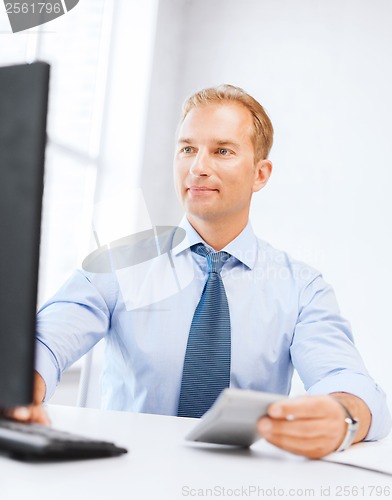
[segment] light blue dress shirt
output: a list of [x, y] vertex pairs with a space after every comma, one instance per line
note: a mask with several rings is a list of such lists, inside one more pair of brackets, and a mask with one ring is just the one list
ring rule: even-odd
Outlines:
[[[52, 395], [63, 371], [104, 337], [106, 342], [102, 381], [102, 408], [171, 415], [176, 415], [186, 346], [192, 318], [207, 278], [207, 260], [190, 250], [190, 246], [204, 241], [184, 217], [180, 225], [186, 232], [186, 237], [170, 251], [154, 259], [114, 272], [92, 273], [77, 270], [50, 301], [39, 311], [37, 319], [37, 369], [47, 384], [47, 400]], [[249, 223], [239, 236], [222, 249], [231, 255], [221, 271], [229, 306], [231, 323], [231, 387], [286, 394], [290, 391], [293, 369], [297, 370], [309, 395], [336, 392], [347, 392], [362, 398], [372, 411], [372, 423], [367, 439], [380, 439], [390, 431], [391, 423], [384, 393], [370, 377], [354, 344], [349, 324], [340, 314], [333, 290], [316, 270], [292, 258], [256, 237]]]

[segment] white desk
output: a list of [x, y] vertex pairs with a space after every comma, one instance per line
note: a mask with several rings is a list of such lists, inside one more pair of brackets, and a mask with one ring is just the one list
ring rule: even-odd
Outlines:
[[[209, 498], [305, 498], [392, 498], [392, 477], [379, 473], [322, 461], [312, 461], [283, 452], [263, 441], [256, 443], [250, 450], [226, 449], [184, 442], [184, 436], [195, 424], [195, 420], [161, 416], [102, 411], [49, 405], [48, 410], [54, 426], [88, 436], [110, 440], [129, 449], [129, 454], [115, 458], [59, 463], [31, 464], [0, 457], [0, 500], [118, 500]], [[358, 495], [344, 495], [342, 487], [358, 488]], [[376, 494], [374, 487], [381, 488], [390, 487], [389, 495]]]

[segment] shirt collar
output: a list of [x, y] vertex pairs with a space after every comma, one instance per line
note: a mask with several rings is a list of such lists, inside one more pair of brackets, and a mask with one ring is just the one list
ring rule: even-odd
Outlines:
[[[248, 221], [248, 224], [238, 236], [222, 249], [231, 255], [251, 269], [255, 266], [257, 255], [257, 239], [253, 231], [250, 221]], [[184, 216], [178, 226], [186, 231], [186, 237], [181, 242], [172, 249], [173, 254], [177, 255], [185, 250], [198, 243], [202, 243], [208, 246], [201, 236], [196, 231], [185, 216]]]

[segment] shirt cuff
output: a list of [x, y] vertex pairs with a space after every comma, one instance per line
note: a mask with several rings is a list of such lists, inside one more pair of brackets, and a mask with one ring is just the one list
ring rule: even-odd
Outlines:
[[50, 349], [41, 341], [38, 339], [36, 340], [35, 355], [35, 369], [41, 376], [44, 380], [46, 385], [46, 391], [44, 399], [45, 402], [49, 400], [53, 395], [55, 391], [57, 385], [60, 379], [59, 371], [56, 359], [54, 355]]
[[371, 425], [367, 435], [364, 440], [367, 441], [373, 441], [381, 439], [387, 436], [391, 429], [391, 417], [387, 405], [385, 393], [382, 390], [371, 378], [361, 374], [342, 372], [329, 376], [319, 381], [309, 388], [307, 392], [312, 395], [329, 394], [335, 392], [344, 392], [358, 397], [366, 403], [370, 410], [372, 416]]

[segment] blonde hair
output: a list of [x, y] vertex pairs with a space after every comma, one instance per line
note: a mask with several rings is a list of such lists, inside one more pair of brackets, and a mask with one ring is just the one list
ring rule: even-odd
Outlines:
[[267, 158], [273, 143], [273, 126], [266, 112], [259, 102], [247, 93], [241, 88], [226, 84], [223, 84], [216, 87], [206, 88], [199, 91], [187, 98], [183, 105], [181, 123], [183, 122], [190, 110], [198, 106], [214, 104], [222, 104], [228, 101], [238, 102], [244, 106], [250, 111], [253, 121], [253, 131], [251, 138], [254, 147], [255, 155], [255, 163], [262, 159]]

